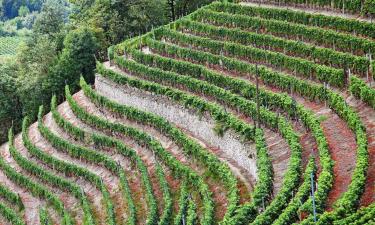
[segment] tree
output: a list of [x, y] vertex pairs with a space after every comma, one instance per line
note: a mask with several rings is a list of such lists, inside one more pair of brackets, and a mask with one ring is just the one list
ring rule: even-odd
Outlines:
[[17, 82], [17, 91], [22, 107], [23, 114], [35, 119], [39, 105], [43, 104], [45, 105], [49, 103], [49, 97], [51, 94], [48, 89], [48, 87], [44, 84], [48, 77], [50, 72], [50, 67], [57, 61], [57, 55], [55, 43], [46, 36], [36, 36], [20, 46], [17, 56], [18, 73]]
[[194, 11], [198, 8], [204, 5], [208, 4], [214, 0], [167, 0], [166, 5], [167, 3], [168, 14], [169, 18], [173, 21]]
[[33, 31], [38, 35], [47, 35], [52, 38], [56, 38], [64, 26], [64, 25], [67, 20], [68, 15], [65, 1], [61, 0], [47, 0], [44, 4], [40, 13], [37, 17], [34, 24]]
[[168, 16], [172, 22], [173, 21], [176, 19], [175, 10], [175, 0], [167, 0], [168, 12]]
[[364, 7], [363, 11], [364, 11], [365, 14], [368, 14], [372, 19], [375, 15], [375, 0], [365, 0]]
[[83, 5], [86, 1], [82, 0], [75, 0], [75, 5], [73, 9], [72, 20], [74, 27], [87, 26], [94, 31], [101, 44], [101, 56], [106, 57], [105, 50], [111, 45], [116, 44], [132, 36], [135, 36], [150, 30], [153, 27], [159, 26], [168, 22], [168, 19], [166, 11], [166, 0], [99, 0], [92, 2], [90, 7]]
[[[27, 10], [30, 12], [36, 11], [40, 11], [41, 7], [45, 0], [26, 0], [28, 1], [22, 0], [0, 0], [0, 20], [5, 20], [14, 18], [18, 16], [22, 16], [25, 11], [23, 10]], [[25, 8], [21, 10], [21, 14], [20, 15], [20, 10], [21, 8]]]
[[28, 7], [26, 6], [21, 6], [18, 11], [18, 15], [22, 17], [25, 17], [28, 13], [29, 15], [30, 11]]
[[48, 78], [44, 83], [47, 88], [48, 86], [48, 92], [52, 94], [53, 93], [63, 96], [65, 84], [69, 84], [73, 90], [78, 89], [79, 85], [78, 84], [80, 76], [83, 75], [86, 80], [90, 82], [94, 82], [94, 71], [96, 66], [95, 59], [95, 55], [99, 46], [93, 32], [89, 28], [84, 27], [69, 32], [65, 38], [64, 43], [64, 48], [56, 64], [51, 69]]
[[19, 130], [21, 122], [22, 115], [22, 111], [20, 103], [16, 91], [16, 81], [15, 76], [17, 68], [15, 64], [11, 62], [7, 62], [3, 63], [0, 63], [0, 125], [1, 123], [0, 130], [0, 143], [6, 141], [6, 137], [7, 131], [13, 124], [15, 130]]

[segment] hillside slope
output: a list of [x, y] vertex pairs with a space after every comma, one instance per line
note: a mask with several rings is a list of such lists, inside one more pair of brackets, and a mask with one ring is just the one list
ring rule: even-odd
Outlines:
[[290, 10], [262, 5], [215, 2], [177, 21], [139, 37], [127, 40], [109, 49], [110, 62], [98, 63], [95, 84], [90, 87], [82, 77], [80, 83], [82, 90], [74, 94], [65, 88], [66, 101], [58, 106], [54, 97], [50, 109], [40, 108], [38, 121], [32, 125], [25, 117], [22, 133], [15, 136], [9, 131], [9, 142], [0, 148], [0, 211], [2, 224], [216, 224], [314, 224], [313, 212], [315, 207], [318, 224], [368, 224], [374, 223], [375, 122], [374, 65], [371, 54], [375, 48], [375, 35], [368, 30], [375, 30], [375, 24], [347, 18], [313, 14], [296, 9]]

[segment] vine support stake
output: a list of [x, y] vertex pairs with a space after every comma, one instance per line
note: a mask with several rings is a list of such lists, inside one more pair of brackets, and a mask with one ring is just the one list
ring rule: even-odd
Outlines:
[[314, 186], [313, 171], [310, 175], [312, 176], [310, 176], [311, 178], [311, 193], [313, 208], [313, 212], [314, 220], [315, 224], [317, 222], [316, 217], [316, 208], [315, 203], [314, 190]]
[[256, 93], [257, 109], [257, 117], [256, 119], [258, 123], [258, 127], [260, 128], [260, 113], [259, 98], [259, 76], [258, 65], [256, 65]]
[[[326, 88], [327, 90], [326, 83], [326, 82], [323, 83], [324, 95], [328, 94], [327, 93]], [[325, 102], [324, 100], [325, 103], [325, 107], [327, 107], [327, 98], [328, 97], [324, 96], [325, 98]]]
[[370, 71], [372, 75], [372, 77], [375, 77], [374, 74], [375, 71], [374, 70], [375, 68], [373, 68], [372, 63], [372, 55], [373, 54], [369, 53], [368, 56], [370, 62], [369, 65], [368, 69], [368, 73], [367, 76], [368, 74], [368, 79], [370, 83], [370, 87], [372, 83], [372, 80], [370, 76], [369, 78]]
[[264, 197], [262, 197], [262, 203], [263, 211], [265, 211], [265, 206]]

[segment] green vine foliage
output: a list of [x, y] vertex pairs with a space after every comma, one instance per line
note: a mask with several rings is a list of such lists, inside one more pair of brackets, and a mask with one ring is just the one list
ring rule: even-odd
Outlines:
[[244, 31], [237, 28], [218, 27], [213, 25], [185, 19], [181, 19], [175, 22], [179, 31], [187, 30], [192, 32], [197, 35], [204, 36], [217, 39], [218, 40], [235, 42], [244, 45], [252, 45], [258, 48], [281, 52], [290, 56], [295, 56], [329, 66], [337, 68], [345, 68], [350, 69], [354, 74], [366, 75], [370, 65], [370, 61], [368, 58], [361, 56], [357, 56], [347, 53], [336, 51], [332, 49], [320, 47], [299, 41], [292, 40], [276, 37], [271, 35]]
[[15, 193], [9, 189], [5, 186], [1, 184], [0, 185], [0, 196], [9, 202], [18, 207], [19, 210], [23, 210], [24, 208], [23, 202], [22, 201], [19, 195]]
[[186, 220], [186, 216], [188, 205], [188, 201], [189, 195], [188, 190], [188, 186], [186, 181], [183, 181], [180, 188], [180, 196], [178, 201], [179, 209], [176, 216], [175, 217], [173, 223], [175, 225], [181, 225], [183, 222], [183, 220]]
[[[338, 87], [348, 85], [354, 95], [363, 99], [372, 99], [371, 95], [365, 91], [366, 86], [351, 78], [349, 84], [342, 70], [335, 70], [332, 66], [339, 68], [349, 68], [362, 76], [367, 73], [369, 68], [369, 60], [359, 55], [373, 52], [375, 43], [366, 38], [369, 34], [360, 27], [358, 36], [348, 33], [354, 31], [356, 26], [361, 26], [371, 30], [371, 24], [343, 21], [338, 18], [316, 15], [263, 9], [258, 7], [241, 8], [239, 5], [214, 3], [183, 19], [145, 35], [139, 39], [135, 38], [116, 46], [115, 53], [121, 54], [123, 50], [136, 62], [130, 62], [113, 54], [114, 61], [129, 73], [164, 84], [186, 84], [185, 88], [198, 93], [213, 94], [212, 87], [204, 82], [197, 82], [185, 77], [190, 76], [229, 89], [237, 94], [251, 99], [253, 87], [235, 80], [226, 79], [200, 66], [194, 66], [194, 64], [203, 64], [231, 71], [235, 70], [243, 76], [255, 76], [255, 66], [243, 60], [266, 63], [278, 68], [286, 68], [291, 72]], [[296, 93], [311, 100], [323, 101], [345, 121], [356, 136], [357, 144], [357, 164], [348, 190], [335, 205], [333, 213], [324, 213], [324, 204], [333, 181], [332, 171], [333, 162], [329, 155], [328, 145], [318, 119], [301, 105], [295, 104], [292, 99], [261, 91], [261, 100], [262, 104], [273, 109], [282, 109], [288, 112], [288, 104], [295, 105], [294, 114], [288, 113], [292, 118], [299, 118], [312, 133], [317, 141], [323, 170], [318, 179], [318, 188], [315, 194], [321, 224], [331, 224], [335, 220], [346, 217], [355, 212], [364, 189], [365, 179], [368, 163], [367, 141], [365, 129], [356, 112], [345, 103], [345, 99], [337, 93], [319, 84], [313, 83], [260, 66], [258, 70], [260, 78], [267, 85], [276, 86], [285, 91]], [[332, 47], [339, 51], [321, 47], [312, 48], [312, 45], [295, 41], [288, 41], [265, 34], [256, 34], [247, 31], [259, 32], [266, 29], [269, 33], [283, 37], [296, 38], [300, 40]], [[244, 46], [252, 44], [259, 48], [271, 48], [304, 58], [310, 59], [305, 61], [293, 61], [293, 57], [268, 54], [269, 52]], [[287, 205], [293, 208], [292, 212], [303, 211], [311, 212], [311, 199], [307, 197], [303, 206]], [[254, 220], [255, 224], [267, 224], [271, 213], [266, 211]], [[146, 46], [163, 56], [147, 55], [134, 50]], [[127, 78], [114, 77], [116, 81], [120, 80], [127, 84], [135, 81]], [[204, 35], [227, 41], [234, 41], [230, 43], [199, 37]], [[221, 132], [226, 124], [219, 121], [218, 126]], [[168, 59], [164, 56], [175, 57], [180, 61]], [[311, 223], [311, 216], [302, 223]], [[250, 212], [255, 206], [246, 205]], [[217, 92], [221, 100], [225, 94]], [[357, 3], [352, 2], [348, 7], [353, 7]], [[275, 95], [274, 101], [266, 101]], [[241, 214], [239, 209], [233, 218]], [[106, 77], [113, 77], [106, 71]], [[171, 76], [175, 72], [179, 77]], [[141, 62], [145, 67], [136, 64]], [[160, 89], [154, 89], [156, 94]], [[348, 52], [352, 54], [343, 53], [338, 51]], [[152, 88], [144, 87], [147, 91]], [[276, 207], [271, 204], [268, 208]], [[160, 72], [156, 67], [165, 72]], [[340, 33], [334, 30], [346, 32]], [[319, 63], [311, 63], [315, 60]]]
[[[73, 220], [68, 212], [65, 210], [63, 202], [55, 195], [43, 185], [35, 182], [26, 176], [19, 173], [14, 169], [1, 157], [0, 160], [0, 167], [3, 171], [7, 177], [19, 185], [29, 190], [34, 196], [42, 198], [46, 200], [59, 214], [62, 218], [61, 220], [61, 224], [66, 225], [73, 225]], [[11, 129], [8, 136], [9, 142], [9, 148], [14, 148], [13, 144], [13, 133]]]
[[21, 216], [16, 213], [13, 209], [7, 206], [7, 205], [0, 202], [0, 215], [1, 215], [8, 221], [12, 224], [15, 225], [25, 225], [25, 222], [23, 221]]
[[[213, 54], [220, 55], [227, 54], [225, 55], [236, 57], [231, 59], [240, 61], [243, 60], [254, 62], [261, 62], [279, 68], [284, 68], [289, 70], [293, 73], [309, 78], [313, 77], [320, 81], [325, 81], [333, 86], [342, 87], [345, 83], [344, 71], [341, 69], [337, 69], [323, 65], [317, 64], [304, 59], [292, 57], [279, 53], [238, 44], [229, 42], [217, 41], [202, 37], [189, 35], [174, 31], [170, 29], [161, 29], [162, 37], [167, 38], [174, 43], [182, 44], [183, 45], [198, 48], [203, 48]], [[152, 47], [155, 48], [165, 48], [168, 53], [177, 52], [178, 46], [167, 44], [154, 40]], [[194, 54], [199, 55], [202, 60], [209, 53], [191, 49], [186, 49], [185, 54], [190, 55]], [[180, 48], [180, 53], [182, 53]]]
[[370, 87], [361, 79], [355, 76], [351, 76], [350, 79], [350, 83], [349, 90], [352, 95], [366, 103], [374, 109], [375, 109], [375, 89], [374, 89]]
[[308, 197], [311, 192], [311, 178], [310, 178], [313, 173], [314, 175], [316, 171], [316, 167], [315, 163], [314, 158], [311, 157], [306, 167], [303, 178], [303, 181], [294, 197], [289, 203], [288, 205], [283, 211], [278, 218], [273, 224], [278, 225], [285, 225], [290, 224], [298, 219], [298, 210], [302, 202], [305, 202], [308, 198]]
[[198, 224], [198, 222], [197, 207], [195, 203], [195, 202], [190, 199], [188, 201], [187, 215], [186, 220], [186, 224], [189, 225], [194, 225]]
[[[20, 152], [16, 148], [12, 146], [10, 148], [10, 152], [12, 156], [15, 160], [21, 167], [27, 171], [45, 182], [69, 192], [73, 195], [80, 200], [82, 208], [84, 212], [84, 224], [91, 225], [95, 224], [92, 211], [89, 206], [89, 204], [86, 196], [78, 185], [74, 184], [68, 180], [60, 177], [48, 171], [41, 167], [36, 163], [32, 162], [26, 158], [22, 156]], [[31, 149], [30, 152], [41, 151], [37, 147], [32, 144], [27, 135], [28, 131], [27, 127], [29, 126], [28, 118], [26, 116], [23, 121], [22, 130], [22, 137], [25, 144], [26, 148]]]
[[353, 224], [351, 225], [370, 224], [374, 222], [375, 222], [375, 203], [372, 204], [366, 207], [364, 207], [360, 209], [356, 212], [348, 216], [347, 217], [337, 221], [334, 221], [334, 225], [346, 225]]
[[[56, 122], [67, 132], [74, 137], [78, 138], [82, 141], [90, 143], [95, 143], [96, 146], [110, 147], [116, 149], [118, 153], [125, 156], [130, 158], [137, 166], [141, 174], [141, 179], [146, 191], [147, 200], [149, 209], [148, 220], [150, 221], [154, 221], [157, 219], [150, 219], [156, 217], [157, 209], [157, 205], [155, 197], [153, 193], [152, 184], [148, 171], [146, 166], [139, 155], [132, 149], [127, 146], [122, 142], [114, 138], [108, 136], [95, 133], [90, 133], [86, 132], [80, 128], [75, 126], [71, 123], [66, 120], [57, 110], [56, 97], [53, 97], [51, 104], [51, 111]], [[136, 218], [136, 211], [133, 199], [132, 199], [128, 182], [127, 181], [126, 176], [121, 168], [118, 168], [118, 175], [120, 178], [121, 186], [124, 192], [124, 196], [127, 200], [129, 211], [130, 218], [128, 220], [127, 224], [135, 224]], [[71, 96], [68, 96], [67, 100], [70, 104], [75, 105], [75, 103]], [[86, 84], [86, 89], [89, 86]], [[162, 179], [161, 177], [158, 178]]]
[[252, 17], [260, 17], [266, 19], [271, 19], [285, 21], [302, 24], [310, 26], [315, 26], [323, 28], [328, 28], [333, 30], [345, 32], [350, 33], [354, 33], [362, 36], [371, 38], [375, 38], [375, 24], [363, 21], [334, 16], [328, 16], [320, 14], [314, 14], [308, 13], [301, 11], [294, 11], [289, 9], [273, 8], [258, 7], [250, 6], [246, 6], [238, 4], [229, 3], [225, 4], [219, 2], [215, 2], [209, 5], [210, 9], [220, 12], [227, 12], [227, 13], [244, 15]]
[[156, 169], [157, 175], [160, 181], [161, 188], [163, 193], [164, 207], [163, 213], [161, 216], [159, 222], [158, 220], [158, 225], [167, 225], [171, 224], [172, 219], [173, 205], [173, 200], [171, 195], [169, 186], [165, 176], [165, 174], [162, 167], [158, 164], [157, 163]]
[[[153, 151], [174, 173], [178, 178], [186, 177], [192, 185], [198, 189], [200, 194], [202, 198], [204, 213], [201, 220], [201, 224], [213, 224], [213, 203], [211, 195], [212, 195], [208, 187], [204, 182], [202, 178], [188, 167], [182, 164], [170, 153], [164, 149], [160, 143], [153, 138], [147, 134], [131, 127], [128, 127], [118, 123], [113, 123], [106, 120], [90, 114], [78, 105], [71, 96], [70, 91], [68, 87], [66, 87], [66, 96], [69, 103], [73, 111], [76, 115], [80, 119], [100, 129], [106, 129], [110, 130], [114, 132], [118, 132], [131, 137], [141, 144], [145, 145]], [[151, 223], [157, 223], [156, 220]]]
[[[96, 151], [79, 146], [75, 145], [53, 133], [50, 129], [43, 124], [43, 106], [40, 106], [38, 116], [38, 128], [42, 135], [56, 148], [67, 153], [72, 157], [82, 159], [82, 158], [88, 161], [100, 164], [101, 163], [109, 170], [113, 172], [117, 172], [118, 170], [117, 164], [107, 156]], [[106, 209], [107, 214], [106, 220], [107, 224], [116, 224], [115, 219], [114, 207], [108, 191], [100, 177], [85, 168], [70, 164], [63, 161], [54, 159], [48, 155], [38, 153], [45, 159], [43, 160], [49, 160], [52, 164], [58, 166], [54, 168], [60, 169], [65, 172], [71, 171], [70, 172], [76, 175], [81, 176], [91, 182], [102, 192], [104, 204]]]
[[[345, 104], [345, 100], [336, 93], [318, 84], [311, 84], [305, 81], [284, 74], [271, 71], [266, 68], [261, 67], [259, 73], [262, 80], [267, 84], [275, 85], [284, 90], [296, 92], [301, 95], [310, 99], [318, 99], [322, 101], [326, 101], [331, 108], [342, 118], [347, 122], [349, 126], [354, 132], [358, 138], [359, 145], [357, 149], [357, 161], [362, 163], [358, 163], [356, 173], [359, 179], [358, 180], [353, 178], [351, 189], [347, 194], [347, 196], [354, 193], [355, 199], [349, 202], [345, 207], [340, 207], [346, 212], [345, 208], [352, 210], [354, 209], [358, 198], [360, 197], [363, 190], [363, 186], [364, 182], [363, 175], [367, 169], [366, 161], [367, 163], [367, 143], [363, 126], [359, 119], [357, 114], [349, 107]], [[222, 56], [208, 55], [198, 54], [194, 54], [188, 51], [184, 52], [180, 48], [173, 50], [169, 48], [166, 54], [168, 55], [173, 54], [181, 56], [184, 54], [185, 58], [193, 58], [197, 62], [210, 64], [215, 63], [229, 70], [233, 70], [233, 68], [240, 72], [246, 74], [250, 73], [254, 74], [254, 69], [248, 64], [234, 60], [231, 60]], [[325, 183], [325, 191], [330, 190], [330, 182]], [[332, 177], [327, 175], [325, 181], [332, 181]], [[143, 41], [153, 36], [147, 35], [143, 37]], [[170, 27], [175, 30], [177, 28], [173, 23]], [[162, 50], [164, 51], [163, 47], [158, 48], [152, 45], [153, 48]], [[322, 135], [316, 127], [317, 135]], [[327, 169], [332, 164], [327, 162]], [[160, 29], [160, 30], [169, 32], [165, 28]], [[202, 49], [206, 50], [209, 45]], [[123, 49], [125, 45], [121, 45]], [[214, 44], [213, 49], [216, 47]], [[321, 137], [319, 140], [323, 140]], [[344, 196], [342, 199], [346, 199]]]
[[[346, 208], [351, 208], [351, 210], [355, 209], [355, 206], [363, 190], [365, 172], [367, 169], [367, 142], [365, 132], [358, 116], [350, 107], [345, 104], [345, 100], [339, 95], [325, 88], [321, 85], [310, 84], [297, 78], [277, 73], [272, 73], [262, 74], [262, 70], [260, 70], [260, 75], [265, 82], [281, 87], [283, 89], [296, 91], [298, 93], [313, 99], [317, 98], [328, 102], [330, 107], [336, 111], [340, 117], [344, 119], [355, 133], [357, 137], [357, 142], [358, 146], [357, 151], [357, 165], [358, 169], [356, 175], [358, 179], [353, 178], [352, 189], [345, 195], [349, 197], [349, 193], [355, 194], [356, 200], [352, 201], [348, 201], [352, 204], [345, 204]], [[325, 189], [323, 189], [325, 193], [330, 189], [330, 182], [325, 183]], [[332, 180], [332, 177], [327, 174], [325, 181]], [[210, 60], [210, 58], [200, 58], [204, 60]], [[232, 63], [232, 65], [236, 65], [236, 63]], [[331, 165], [327, 164], [328, 168]]]
[[315, 44], [319, 45], [323, 44], [328, 45], [346, 52], [351, 52], [359, 54], [374, 53], [375, 47], [375, 43], [365, 38], [354, 36], [349, 34], [339, 33], [335, 31], [322, 28], [291, 23], [287, 21], [281, 21], [270, 19], [265, 19], [257, 17], [251, 17], [242, 15], [232, 14], [221, 12], [215, 12], [209, 9], [203, 8], [196, 11], [190, 15], [193, 20], [212, 22], [217, 25], [229, 25], [249, 30], [256, 31], [267, 30], [267, 33], [283, 36], [284, 35], [290, 37], [303, 37], [303, 41], [309, 41]]
[[50, 216], [48, 215], [48, 211], [44, 208], [40, 208], [39, 211], [39, 215], [40, 223], [43, 225], [53, 225], [53, 221], [52, 223]]
[[[87, 143], [95, 143], [96, 146], [104, 146], [114, 148], [116, 148], [120, 154], [131, 158], [138, 163], [137, 167], [141, 170], [143, 184], [146, 186], [147, 194], [147, 200], [150, 205], [156, 205], [155, 198], [152, 191], [151, 182], [146, 167], [141, 159], [137, 155], [134, 151], [126, 146], [121, 142], [113, 138], [104, 135], [96, 134], [91, 134], [86, 132], [80, 128], [75, 126], [69, 122], [58, 112], [57, 107], [57, 103], [56, 96], [53, 96], [51, 102], [51, 109], [52, 115], [58, 125], [71, 135], [76, 138]], [[127, 201], [127, 205], [129, 210], [129, 217], [127, 223], [128, 225], [132, 225], [136, 223], [136, 212], [135, 205], [133, 199], [131, 195], [131, 191], [125, 173], [118, 164], [117, 173], [120, 179], [120, 183], [123, 193], [124, 197]], [[150, 210], [149, 217], [154, 217], [153, 214], [155, 214], [155, 208], [154, 210]]]

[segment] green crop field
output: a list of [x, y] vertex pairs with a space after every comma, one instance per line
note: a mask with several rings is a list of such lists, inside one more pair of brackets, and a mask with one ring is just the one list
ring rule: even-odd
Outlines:
[[23, 39], [20, 37], [0, 37], [0, 56], [3, 55], [14, 55], [16, 52], [17, 48], [22, 41]]

